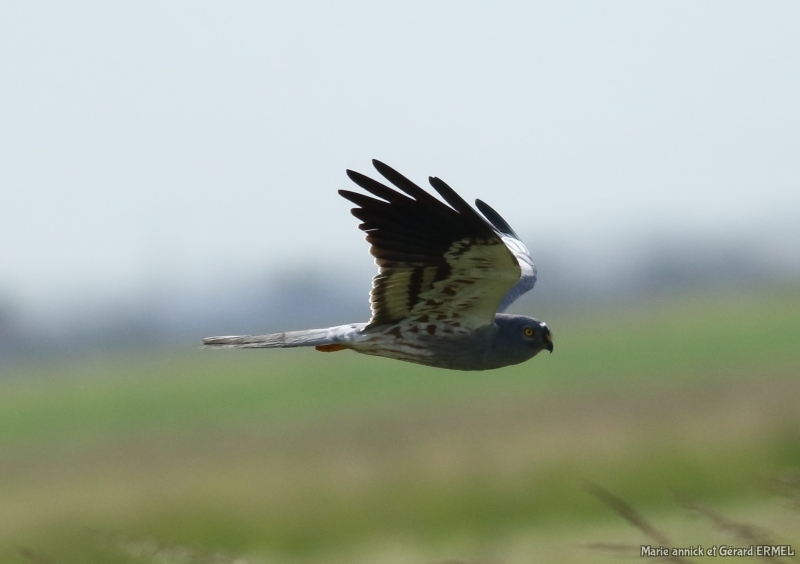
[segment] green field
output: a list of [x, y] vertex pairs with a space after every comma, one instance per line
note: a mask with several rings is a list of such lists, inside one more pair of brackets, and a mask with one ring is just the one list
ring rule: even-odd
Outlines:
[[[792, 544], [800, 555], [800, 291], [783, 289], [761, 294], [698, 295], [587, 310], [553, 311], [543, 317], [554, 332], [555, 351], [516, 367], [481, 373], [449, 372], [345, 352], [326, 354], [303, 350], [253, 351], [185, 351], [40, 362], [4, 369], [0, 377], [0, 563], [445, 563], [615, 562], [639, 556], [640, 544], [660, 544], [629, 520], [646, 519], [674, 546], [768, 543]], [[622, 503], [600, 499], [588, 484], [598, 485], [639, 511], [625, 519]]]

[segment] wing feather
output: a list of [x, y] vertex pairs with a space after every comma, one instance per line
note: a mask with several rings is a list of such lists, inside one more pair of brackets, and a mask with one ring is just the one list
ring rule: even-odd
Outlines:
[[[357, 206], [351, 213], [363, 222], [359, 227], [367, 233], [370, 251], [379, 267], [379, 273], [374, 277], [370, 300], [372, 311], [370, 327], [395, 322], [408, 318], [423, 323], [430, 321], [450, 323], [462, 329], [470, 329], [492, 323], [498, 307], [506, 295], [517, 285], [524, 270], [514, 249], [508, 247], [506, 234], [481, 216], [447, 184], [435, 177], [430, 178], [431, 185], [442, 198], [443, 202], [418, 186], [387, 165], [375, 160], [373, 164], [377, 170], [396, 190], [357, 172], [346, 171], [351, 180], [375, 197], [344, 190], [338, 192]], [[436, 330], [434, 326], [428, 326], [428, 331]]]
[[479, 211], [488, 219], [498, 232], [504, 235], [507, 235], [514, 238], [519, 239], [515, 232], [505, 220], [492, 208], [487, 204], [478, 198], [475, 203]]
[[527, 248], [507, 222], [491, 206], [480, 200], [476, 200], [476, 206], [502, 236], [502, 240], [514, 255], [520, 265], [521, 275], [519, 280], [503, 299], [498, 308], [498, 312], [502, 313], [519, 297], [533, 288], [537, 279], [537, 269]]

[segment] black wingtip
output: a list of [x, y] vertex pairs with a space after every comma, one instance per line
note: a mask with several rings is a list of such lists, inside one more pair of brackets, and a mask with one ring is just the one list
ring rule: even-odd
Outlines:
[[377, 171], [394, 186], [406, 194], [419, 201], [428, 201], [426, 202], [437, 201], [431, 195], [394, 169], [377, 159], [373, 159], [372, 162]]
[[452, 189], [449, 185], [439, 178], [431, 176], [429, 179], [429, 183], [444, 200], [451, 206], [459, 212], [468, 214], [477, 215], [467, 202]]
[[386, 177], [387, 174], [391, 175], [393, 173], [398, 174], [392, 167], [377, 159], [372, 159], [371, 161], [374, 167], [382, 176]]
[[517, 235], [507, 222], [492, 208], [487, 204], [479, 199], [476, 199], [475, 204], [478, 209], [491, 223], [497, 230], [504, 234], [509, 235], [515, 238], [519, 238]]

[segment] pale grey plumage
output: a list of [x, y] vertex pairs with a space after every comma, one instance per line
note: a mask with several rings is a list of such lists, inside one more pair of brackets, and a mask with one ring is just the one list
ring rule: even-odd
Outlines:
[[374, 279], [370, 300], [372, 316], [369, 322], [319, 329], [254, 336], [214, 337], [202, 340], [206, 346], [217, 348], [278, 348], [313, 346], [324, 352], [352, 349], [357, 352], [450, 369], [479, 370], [498, 368], [528, 360], [542, 350], [553, 350], [551, 333], [545, 324], [533, 318], [501, 314], [515, 299], [535, 286], [537, 272], [528, 250], [504, 219], [481, 200], [475, 202], [483, 218], [439, 178], [430, 178], [430, 183], [447, 204], [435, 198], [383, 163], [373, 160], [376, 168], [398, 191], [353, 171], [347, 171], [348, 177], [373, 196], [342, 190], [340, 194], [358, 206], [351, 212], [360, 219], [380, 272]]

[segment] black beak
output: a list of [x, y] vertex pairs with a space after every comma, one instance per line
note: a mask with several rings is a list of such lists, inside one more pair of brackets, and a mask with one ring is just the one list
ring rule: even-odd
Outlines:
[[553, 351], [553, 345], [552, 341], [548, 341], [548, 342], [544, 348], [550, 352], [551, 354]]

